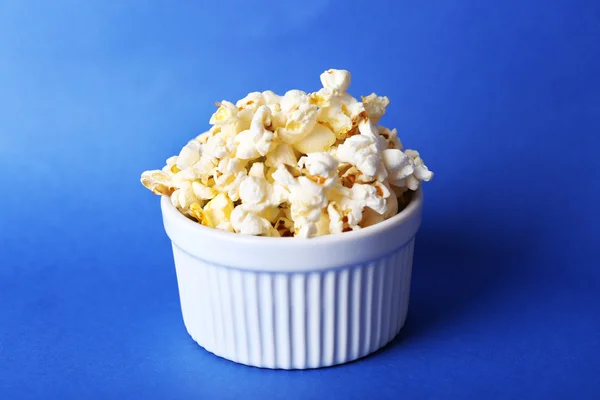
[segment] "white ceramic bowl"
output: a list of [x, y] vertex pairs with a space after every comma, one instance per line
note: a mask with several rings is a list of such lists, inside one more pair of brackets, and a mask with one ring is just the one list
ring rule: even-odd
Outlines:
[[198, 344], [214, 354], [239, 363], [264, 368], [299, 369], [324, 367], [348, 362], [367, 355], [381, 348], [396, 336], [404, 324], [408, 307], [414, 240], [421, 221], [422, 193], [419, 189], [406, 209], [394, 217], [362, 230], [307, 239], [256, 237], [230, 233], [204, 227], [183, 216], [171, 203], [168, 197], [162, 197], [161, 204], [165, 229], [172, 243], [184, 323], [189, 333]]

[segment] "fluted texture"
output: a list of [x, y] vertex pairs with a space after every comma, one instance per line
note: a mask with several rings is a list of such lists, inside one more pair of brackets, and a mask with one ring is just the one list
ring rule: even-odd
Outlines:
[[372, 262], [319, 272], [287, 273], [255, 272], [214, 265], [198, 259], [173, 246], [184, 323], [192, 338], [208, 351], [230, 360], [249, 365], [268, 368], [299, 369], [323, 367], [348, 362], [372, 353], [392, 340], [404, 325], [408, 307], [414, 238], [394, 252]]

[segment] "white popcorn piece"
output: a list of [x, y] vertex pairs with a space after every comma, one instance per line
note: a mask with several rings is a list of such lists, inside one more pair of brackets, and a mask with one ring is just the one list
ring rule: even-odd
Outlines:
[[308, 95], [304, 92], [300, 90], [288, 90], [285, 94], [280, 100], [279, 104], [280, 104], [281, 109], [284, 113], [289, 114], [296, 110], [302, 106], [310, 105], [310, 99]]
[[265, 176], [265, 164], [264, 164], [260, 162], [257, 162], [253, 163], [249, 171], [248, 170], [248, 175], [251, 177], [260, 178], [264, 178]]
[[193, 180], [192, 185], [192, 189], [195, 195], [198, 199], [207, 200], [213, 199], [218, 193], [213, 187], [206, 186], [199, 182]]
[[373, 121], [369, 119], [365, 119], [360, 121], [358, 125], [358, 129], [361, 135], [368, 137], [372, 140], [376, 147], [376, 150], [379, 152], [383, 151], [386, 147], [386, 144], [384, 140], [380, 135], [377, 127]]
[[385, 220], [386, 219], [384, 215], [380, 214], [373, 210], [367, 207], [363, 210], [362, 218], [359, 224], [359, 226], [363, 228], [374, 225]]
[[342, 206], [346, 206], [350, 211], [348, 216], [350, 225], [354, 226], [359, 224], [362, 218], [362, 213], [365, 207], [368, 207], [379, 214], [384, 214], [387, 210], [387, 204], [384, 198], [379, 195], [375, 186], [364, 184], [355, 184], [351, 189], [351, 194], [349, 199]]
[[262, 93], [258, 92], [252, 92], [242, 99], [238, 100], [235, 104], [239, 111], [246, 110], [251, 110], [253, 114], [261, 106], [266, 104]]
[[414, 165], [414, 174], [417, 179], [421, 181], [428, 181], [432, 179], [434, 174], [429, 170], [420, 156], [419, 152], [412, 150], [407, 149], [404, 153], [412, 159], [413, 159]]
[[343, 70], [329, 69], [321, 74], [320, 77], [321, 82], [324, 88], [331, 89], [337, 92], [346, 92], [350, 85], [351, 79], [351, 75], [349, 71]]
[[295, 235], [301, 237], [311, 237], [317, 234], [317, 223], [321, 217], [321, 210], [327, 206], [328, 200], [324, 190], [321, 186], [305, 177], [302, 176], [296, 179], [296, 184], [289, 187], [290, 193], [289, 199], [291, 214], [295, 227]]
[[352, 118], [344, 113], [340, 105], [328, 107], [319, 109], [317, 119], [319, 123], [329, 128], [338, 139], [344, 139], [349, 131], [351, 131], [353, 127]]
[[227, 221], [223, 221], [214, 227], [217, 229], [222, 230], [228, 232], [234, 233], [235, 231], [230, 221], [228, 219]]
[[311, 104], [308, 95], [304, 92], [297, 90], [291, 90], [286, 93], [281, 100], [281, 109], [287, 116], [285, 126], [277, 130], [278, 137], [285, 143], [290, 144], [294, 144], [309, 134], [316, 122], [317, 118], [317, 107]]
[[141, 183], [147, 188], [151, 190], [154, 194], [171, 196], [175, 189], [172, 180], [171, 175], [159, 170], [153, 170], [151, 171], [146, 171], [142, 174], [141, 179]]
[[369, 117], [373, 122], [377, 123], [384, 114], [385, 114], [387, 106], [389, 105], [389, 99], [384, 96], [378, 96], [374, 93], [370, 94], [370, 95], [362, 97], [362, 102]]
[[[401, 154], [405, 157], [404, 162], [410, 164], [404, 168], [402, 174], [398, 173], [396, 179], [390, 180], [390, 184], [397, 187], [405, 187], [415, 192], [419, 187], [421, 181], [428, 181], [432, 179], [433, 173], [425, 165], [422, 159], [420, 158], [419, 153], [413, 150], [407, 150]], [[394, 157], [400, 157], [396, 153]]]
[[336, 156], [339, 161], [348, 163], [355, 166], [364, 174], [371, 177], [375, 177], [379, 173], [381, 168], [380, 165], [381, 162], [376, 142], [370, 137], [362, 135], [354, 135], [345, 140], [346, 141], [337, 147]]
[[166, 160], [166, 165], [162, 168], [162, 172], [163, 172], [171, 176], [180, 171], [180, 169], [176, 166], [178, 156], [172, 156]]
[[185, 145], [182, 149], [176, 161], [176, 165], [180, 170], [184, 170], [190, 167], [198, 161], [199, 161], [201, 154], [201, 145], [198, 141], [192, 140]]
[[210, 124], [220, 126], [235, 123], [237, 120], [238, 109], [235, 105], [230, 102], [224, 100], [218, 104], [218, 109], [212, 116], [210, 120]]
[[303, 104], [289, 114], [286, 122], [285, 127], [279, 128], [277, 131], [279, 137], [284, 143], [293, 144], [299, 141], [308, 135], [315, 126], [317, 119], [317, 110], [316, 106]]
[[230, 222], [235, 232], [248, 235], [260, 235], [267, 236], [272, 233], [273, 227], [269, 221], [245, 209], [245, 205], [239, 205], [230, 213]]
[[251, 176], [245, 178], [240, 185], [239, 192], [240, 197], [247, 210], [254, 212], [260, 212], [270, 205], [268, 202], [267, 195], [269, 182], [262, 178], [258, 178]]
[[280, 165], [277, 169], [272, 175], [272, 177], [276, 183], [280, 184], [281, 186], [288, 187], [295, 185], [296, 181], [294, 177], [288, 170], [284, 165]]
[[403, 149], [403, 145], [401, 141], [398, 136], [397, 129], [389, 129], [385, 127], [381, 126], [377, 126], [378, 131], [380, 136], [386, 141], [388, 149], [396, 149], [401, 150]]
[[308, 135], [294, 144], [294, 148], [304, 154], [316, 152], [323, 152], [330, 148], [336, 141], [336, 135], [326, 126], [320, 123], [317, 123]]
[[267, 154], [273, 147], [274, 133], [266, 128], [271, 125], [271, 118], [270, 109], [266, 106], [260, 106], [253, 117], [250, 129], [240, 132], [235, 138], [234, 142], [237, 148], [235, 157], [246, 160], [251, 160]]
[[344, 228], [343, 216], [340, 207], [336, 203], [332, 201], [328, 205], [327, 209], [328, 217], [330, 221], [329, 228], [330, 233], [334, 234], [335, 233], [342, 233]]
[[309, 94], [310, 103], [320, 108], [329, 107], [333, 98], [335, 94], [333, 90], [329, 88], [321, 88], [319, 91]]
[[171, 200], [172, 204], [176, 207], [184, 210], [189, 208], [192, 203], [198, 203], [202, 201], [197, 198], [193, 190], [192, 184], [188, 181], [183, 181], [179, 188], [173, 192], [171, 196]]
[[298, 164], [299, 168], [306, 168], [309, 174], [313, 177], [318, 178], [317, 184], [318, 183], [324, 186], [330, 186], [336, 177], [337, 180], [337, 170], [338, 162], [331, 154], [324, 152], [319, 152], [315, 153], [310, 153], [303, 157], [301, 157]]
[[198, 162], [194, 164], [192, 168], [195, 179], [199, 179], [203, 185], [207, 185], [211, 176], [213, 175], [217, 165], [217, 160], [212, 157], [208, 154], [204, 153]]
[[280, 143], [270, 152], [266, 155], [265, 164], [268, 167], [276, 167], [280, 165], [286, 165], [293, 166], [297, 165], [297, 159], [292, 146], [284, 143]]
[[281, 102], [282, 96], [278, 95], [273, 92], [269, 90], [262, 92], [262, 96], [264, 101], [266, 105], [274, 104], [278, 104]]
[[220, 135], [216, 135], [208, 138], [204, 146], [204, 152], [213, 157], [219, 159], [226, 157], [229, 153], [227, 146], [227, 138]]
[[394, 149], [387, 149], [382, 152], [382, 161], [387, 171], [391, 183], [397, 182], [413, 174], [414, 170], [413, 164], [414, 166], [413, 160], [400, 150]]

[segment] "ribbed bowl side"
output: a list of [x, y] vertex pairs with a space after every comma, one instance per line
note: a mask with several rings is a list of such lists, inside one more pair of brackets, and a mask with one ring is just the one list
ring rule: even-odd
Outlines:
[[173, 245], [183, 319], [188, 332], [197, 343], [214, 354], [239, 363], [266, 368], [299, 369], [324, 367], [348, 362], [372, 353], [385, 345], [396, 336], [404, 324], [408, 309], [414, 238], [400, 248], [376, 260], [361, 264], [316, 272], [281, 273], [248, 271], [211, 264], [192, 256]]

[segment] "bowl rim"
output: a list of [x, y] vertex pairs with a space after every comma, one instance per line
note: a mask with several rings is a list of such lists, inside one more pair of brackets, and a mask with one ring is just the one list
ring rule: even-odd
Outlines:
[[276, 247], [281, 246], [287, 247], [292, 246], [309, 248], [316, 245], [324, 245], [356, 240], [380, 234], [385, 231], [390, 230], [409, 221], [422, 209], [423, 198], [422, 187], [413, 192], [411, 200], [405, 208], [391, 218], [359, 230], [335, 234], [328, 234], [310, 238], [288, 237], [268, 237], [248, 235], [224, 231], [214, 228], [209, 228], [191, 220], [185, 216], [172, 204], [169, 196], [161, 196], [161, 207], [163, 214], [163, 218], [171, 220], [186, 229], [195, 230], [198, 235], [210, 235], [216, 239], [229, 242], [233, 245], [238, 244]]

